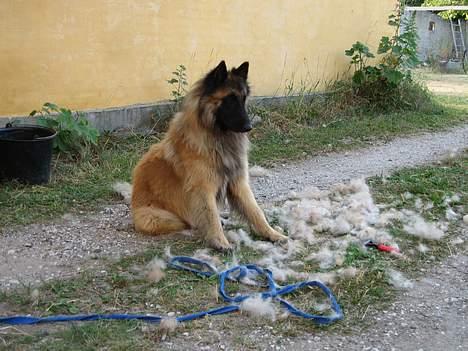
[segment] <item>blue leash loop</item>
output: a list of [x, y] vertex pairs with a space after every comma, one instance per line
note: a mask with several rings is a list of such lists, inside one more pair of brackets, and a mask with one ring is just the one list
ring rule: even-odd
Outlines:
[[[343, 312], [331, 290], [319, 281], [308, 281], [282, 286], [278, 285], [275, 281], [271, 271], [252, 264], [234, 266], [218, 274], [217, 268], [207, 262], [186, 256], [174, 256], [169, 263], [170, 267], [191, 272], [203, 277], [219, 276], [219, 293], [226, 302], [231, 304], [211, 309], [177, 317], [177, 322], [185, 322], [212, 315], [218, 315], [235, 312], [240, 310], [239, 304], [243, 301], [252, 296], [252, 294], [230, 296], [226, 291], [226, 280], [241, 282], [242, 279], [251, 275], [266, 279], [268, 289], [260, 294], [262, 298], [276, 300], [292, 314], [313, 321], [318, 324], [325, 325], [343, 319]], [[153, 323], [159, 323], [164, 317], [148, 314], [90, 314], [86, 315], [60, 315], [44, 317], [20, 316], [0, 317], [0, 324], [19, 325], [27, 325], [60, 322], [77, 321], [116, 320], [138, 320]], [[306, 287], [318, 287], [329, 299], [333, 314], [327, 316], [310, 314], [299, 309], [282, 297], [300, 290]]]

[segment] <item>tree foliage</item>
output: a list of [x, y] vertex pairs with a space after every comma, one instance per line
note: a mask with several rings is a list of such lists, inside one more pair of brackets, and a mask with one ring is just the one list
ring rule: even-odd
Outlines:
[[[422, 6], [468, 6], [468, 0], [425, 0]], [[462, 11], [450, 10], [448, 11], [443, 11], [438, 13], [438, 15], [447, 20], [454, 19], [462, 18], [463, 19], [468, 20], [468, 11]]]
[[402, 4], [408, 6], [421, 6], [424, 2], [424, 0], [401, 0]]

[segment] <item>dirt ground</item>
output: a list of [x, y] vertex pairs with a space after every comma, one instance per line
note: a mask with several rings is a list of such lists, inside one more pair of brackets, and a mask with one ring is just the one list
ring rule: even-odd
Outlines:
[[445, 75], [434, 73], [420, 72], [422, 78], [425, 82], [431, 91], [436, 94], [440, 94], [460, 96], [468, 96], [468, 74], [443, 74]]

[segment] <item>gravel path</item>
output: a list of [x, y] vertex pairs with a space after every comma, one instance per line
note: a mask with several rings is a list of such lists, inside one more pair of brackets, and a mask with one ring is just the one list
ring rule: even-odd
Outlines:
[[339, 182], [359, 177], [367, 177], [375, 175], [385, 175], [398, 168], [418, 165], [435, 161], [455, 150], [468, 147], [468, 124], [445, 132], [437, 133], [428, 133], [408, 138], [397, 138], [385, 144], [343, 153], [330, 154], [311, 158], [301, 163], [284, 165], [271, 170], [270, 177], [256, 178], [252, 179], [255, 194], [259, 201], [279, 200], [293, 190], [302, 189], [308, 186], [313, 185], [323, 188]]
[[64, 277], [72, 275], [81, 270], [102, 264], [101, 258], [108, 257], [117, 259], [122, 255], [135, 254], [151, 243], [151, 238], [137, 235], [132, 232], [128, 206], [123, 204], [117, 204], [105, 208], [96, 214], [66, 215], [54, 222], [39, 224], [34, 224], [23, 227], [11, 229], [4, 229], [0, 236], [0, 288], [12, 288], [21, 284], [35, 284], [59, 277]]
[[449, 351], [468, 350], [468, 256], [461, 254], [450, 258], [445, 262], [431, 269], [423, 278], [416, 282], [413, 289], [404, 293], [386, 311], [375, 311], [367, 316], [373, 323], [373, 327], [363, 331], [358, 328], [349, 336], [323, 334], [316, 340], [305, 339], [295, 340], [295, 350], [310, 350], [312, 345], [316, 350], [358, 350], [387, 351], [394, 350], [437, 351], [444, 350]]

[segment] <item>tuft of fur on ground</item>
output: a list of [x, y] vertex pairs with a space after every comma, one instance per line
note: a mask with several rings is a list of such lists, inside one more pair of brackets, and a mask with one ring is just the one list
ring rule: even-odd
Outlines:
[[160, 280], [164, 278], [165, 274], [164, 270], [166, 269], [166, 262], [161, 259], [157, 257], [155, 257], [148, 263], [146, 273], [146, 278], [149, 282], [156, 283], [160, 281]]
[[421, 216], [415, 213], [411, 213], [407, 218], [407, 224], [405, 224], [403, 228], [406, 232], [410, 234], [424, 239], [433, 240], [440, 240], [445, 234], [441, 227], [434, 223], [428, 222], [424, 220]]
[[122, 197], [127, 204], [130, 204], [131, 200], [132, 192], [132, 186], [130, 183], [126, 182], [117, 182], [112, 185], [112, 189], [118, 194]]
[[[275, 280], [281, 283], [302, 280], [318, 280], [326, 284], [333, 285], [341, 279], [347, 279], [356, 276], [360, 271], [354, 267], [342, 268], [348, 247], [352, 244], [366, 252], [364, 245], [367, 240], [398, 247], [397, 239], [392, 236], [390, 229], [399, 221], [407, 234], [430, 240], [439, 240], [443, 238], [448, 227], [447, 223], [435, 223], [425, 220], [418, 212], [375, 204], [369, 188], [364, 179], [355, 179], [345, 183], [336, 184], [328, 190], [321, 190], [315, 187], [306, 188], [301, 192], [292, 192], [287, 200], [279, 206], [266, 209], [265, 213], [269, 220], [276, 222], [283, 232], [288, 234], [289, 239], [287, 243], [280, 245], [254, 239], [243, 229], [232, 229], [225, 234], [237, 249], [244, 246], [257, 252], [260, 256], [255, 263], [271, 271]], [[421, 212], [429, 209], [434, 205], [430, 202], [424, 202], [408, 192], [401, 195], [406, 199], [414, 199], [416, 210]], [[399, 275], [392, 272], [393, 282], [400, 288], [409, 282], [398, 283]], [[413, 248], [425, 254], [430, 248], [421, 243]], [[325, 271], [317, 272], [304, 269], [312, 264]], [[456, 202], [457, 198], [449, 197], [447, 203]], [[395, 257], [404, 259], [404, 253]]]
[[431, 250], [430, 249], [429, 247], [421, 243], [420, 242], [417, 248], [419, 252], [424, 253], [426, 253]]
[[204, 249], [200, 249], [195, 251], [193, 255], [194, 258], [205, 261], [215, 267], [219, 267], [222, 263], [219, 257], [210, 254], [211, 250], [211, 249], [206, 248]]
[[255, 166], [250, 167], [249, 171], [249, 175], [252, 177], [266, 177], [270, 176], [270, 172], [266, 169], [260, 166], [255, 165]]
[[398, 289], [409, 289], [413, 287], [413, 283], [405, 277], [402, 273], [398, 271], [393, 269], [388, 269], [387, 273], [389, 277], [389, 283]]
[[161, 340], [164, 341], [168, 335], [174, 332], [177, 328], [179, 324], [179, 323], [175, 317], [166, 317], [161, 320], [159, 327], [159, 330], [161, 334]]
[[348, 279], [355, 277], [359, 272], [359, 271], [360, 270], [355, 267], [348, 267], [346, 268], [342, 268], [337, 271], [338, 275], [341, 277]]
[[171, 252], [171, 248], [170, 246], [166, 246], [164, 250], [164, 255], [168, 261], [169, 260], [170, 260], [173, 256]]
[[264, 299], [258, 294], [243, 300], [240, 305], [240, 311], [248, 313], [250, 316], [260, 318], [265, 318], [270, 320], [274, 322], [276, 319], [276, 310], [275, 306], [272, 302], [271, 298]]

